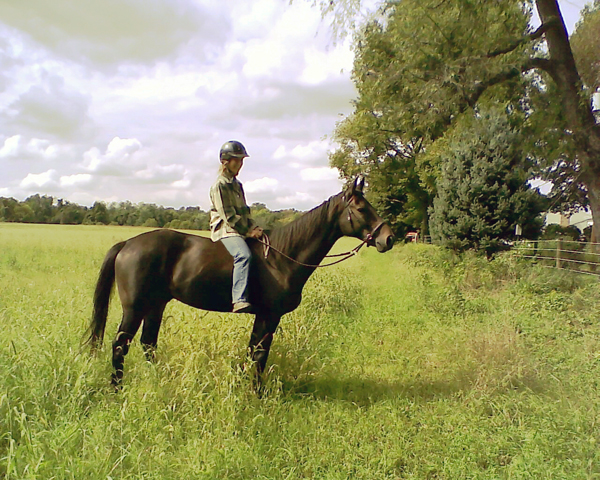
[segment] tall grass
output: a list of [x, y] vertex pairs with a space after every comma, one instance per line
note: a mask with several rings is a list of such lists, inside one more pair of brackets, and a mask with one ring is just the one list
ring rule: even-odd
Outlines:
[[[110, 245], [143, 231], [135, 228], [37, 226], [0, 224], [0, 475], [8, 479], [129, 479], [252, 478], [275, 479], [318, 478], [334, 479], [457, 478], [600, 478], [599, 383], [600, 366], [599, 289], [596, 281], [534, 267], [505, 254], [490, 263], [473, 255], [460, 259], [432, 246], [401, 246], [384, 255], [365, 248], [358, 257], [331, 268], [318, 270], [308, 283], [301, 308], [283, 318], [268, 362], [267, 393], [260, 398], [252, 393], [251, 380], [241, 372], [253, 317], [197, 311], [173, 301], [166, 310], [155, 363], [146, 363], [137, 340], [126, 359], [124, 387], [117, 395], [109, 388], [110, 348], [94, 359], [79, 345], [90, 318], [92, 293], [100, 264]], [[121, 312], [118, 300], [112, 302], [107, 329], [107, 344], [115, 333]], [[357, 242], [345, 239], [339, 248], [352, 247]]]

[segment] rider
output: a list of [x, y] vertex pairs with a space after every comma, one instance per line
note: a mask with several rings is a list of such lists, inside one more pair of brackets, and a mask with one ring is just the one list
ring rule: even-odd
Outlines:
[[242, 185], [237, 176], [243, 165], [244, 158], [249, 156], [244, 146], [239, 141], [228, 141], [221, 147], [219, 156], [221, 164], [218, 178], [210, 189], [211, 208], [210, 217], [211, 239], [215, 242], [220, 240], [234, 259], [232, 297], [234, 313], [248, 313], [253, 309], [248, 300], [248, 279], [250, 267], [251, 252], [244, 238], [260, 238], [263, 233], [262, 228], [258, 227], [251, 217], [250, 210], [247, 205]]

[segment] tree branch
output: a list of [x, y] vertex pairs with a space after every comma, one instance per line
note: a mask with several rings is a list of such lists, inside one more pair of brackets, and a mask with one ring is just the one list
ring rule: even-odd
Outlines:
[[490, 52], [485, 56], [488, 58], [493, 58], [503, 54], [509, 53], [513, 51], [523, 44], [539, 39], [543, 35], [550, 29], [558, 25], [559, 23], [558, 18], [552, 17], [549, 21], [541, 25], [536, 31], [517, 40], [512, 43], [507, 47]]
[[521, 71], [524, 72], [534, 69], [540, 69], [545, 71], [554, 77], [556, 74], [556, 63], [552, 60], [538, 57], [534, 57], [527, 60], [521, 67]]
[[483, 93], [490, 87], [516, 77], [525, 72], [535, 69], [541, 69], [547, 72], [553, 77], [555, 74], [554, 62], [548, 59], [536, 57], [529, 59], [519, 66], [514, 66], [506, 70], [500, 72], [483, 81], [476, 82], [469, 95], [465, 97], [466, 102], [472, 109], [473, 108]]

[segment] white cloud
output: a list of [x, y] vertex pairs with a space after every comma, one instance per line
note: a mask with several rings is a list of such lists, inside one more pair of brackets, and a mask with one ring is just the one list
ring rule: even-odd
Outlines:
[[106, 151], [106, 156], [112, 158], [117, 158], [126, 160], [133, 154], [142, 148], [142, 145], [140, 141], [134, 138], [127, 138], [123, 139], [118, 137], [114, 137], [108, 145]]
[[284, 47], [281, 43], [271, 42], [251, 42], [245, 49], [246, 62], [242, 70], [243, 74], [248, 77], [263, 77], [271, 76], [283, 67], [283, 60], [286, 53]]
[[47, 171], [39, 174], [34, 174], [30, 173], [21, 181], [20, 186], [25, 189], [29, 189], [44, 188], [54, 190], [59, 186], [59, 176], [57, 170], [51, 169]]
[[16, 158], [20, 159], [29, 158], [55, 159], [62, 150], [60, 146], [51, 144], [50, 141], [36, 138], [33, 138], [26, 142], [22, 135], [14, 135], [5, 139], [4, 144], [0, 150], [0, 158]]
[[21, 135], [15, 135], [6, 139], [3, 146], [0, 150], [0, 158], [13, 158], [18, 156], [21, 149]]
[[290, 148], [284, 145], [280, 145], [273, 154], [273, 159], [278, 161], [285, 160], [288, 164], [294, 168], [300, 168], [307, 165], [323, 164], [328, 162], [328, 153], [330, 146], [329, 142], [325, 141], [314, 141], [304, 144], [299, 144], [290, 149]]
[[[345, 46], [331, 46], [318, 10], [303, 2], [221, 0], [127, 0], [91, 0], [81, 5], [62, 0], [49, 4], [41, 0], [0, 4], [0, 84], [5, 85], [0, 100], [0, 158], [31, 160], [27, 162], [12, 162], [0, 185], [18, 197], [25, 193], [18, 186], [44, 184], [39, 193], [61, 190], [61, 196], [72, 201], [123, 200], [150, 202], [191, 202], [208, 209], [208, 190], [217, 173], [217, 151], [223, 142], [232, 138], [243, 140], [252, 155], [241, 176], [251, 201], [263, 202], [273, 209], [282, 208], [277, 199], [294, 196], [289, 192], [304, 191], [302, 209], [328, 195], [338, 182], [319, 182], [318, 188], [304, 184], [300, 170], [327, 166], [327, 141], [321, 148], [319, 140], [330, 133], [340, 111], [349, 112], [354, 91], [348, 75], [350, 64], [340, 67]], [[40, 160], [51, 161], [56, 174], [50, 177], [29, 177], [49, 168], [35, 165]], [[271, 156], [281, 145], [284, 162]]]
[[305, 49], [304, 56], [305, 66], [300, 77], [302, 82], [311, 85], [318, 85], [332, 78], [338, 77], [341, 71], [348, 69], [353, 64], [353, 54], [349, 45], [347, 43], [330, 50], [326, 50], [318, 49], [314, 47]]
[[[272, 2], [261, 1], [256, 3], [247, 17], [247, 23], [264, 24], [264, 30], [259, 34], [256, 30], [250, 39], [244, 39], [245, 47], [242, 54], [245, 61], [242, 71], [248, 78], [278, 78], [288, 80], [295, 80], [302, 71], [304, 63], [303, 52], [306, 42], [310, 41], [315, 42], [315, 33], [319, 24], [319, 20], [311, 6], [303, 2], [298, 2], [287, 8]], [[248, 36], [248, 30], [246, 26], [242, 26], [242, 31]], [[257, 19], [263, 15], [269, 22]], [[303, 25], [303, 29], [298, 28], [299, 23]], [[312, 30], [306, 27], [313, 25]]]
[[90, 97], [79, 92], [71, 87], [67, 86], [63, 78], [55, 75], [41, 74], [41, 84], [34, 84], [9, 105], [9, 118], [11, 122], [34, 133], [40, 132], [61, 138], [72, 138], [76, 135], [80, 134], [89, 121], [87, 115], [90, 102]]
[[171, 186], [176, 189], [188, 189], [191, 185], [191, 180], [187, 178], [183, 178], [185, 179], [178, 180], [171, 183]]
[[[356, 94], [353, 86], [347, 78], [339, 76], [337, 78], [328, 80], [318, 85], [304, 85], [294, 80], [286, 82], [272, 78], [266, 79], [254, 90], [249, 94], [245, 91], [236, 98], [239, 111], [245, 115], [273, 122], [277, 120], [285, 122], [297, 129], [302, 129], [307, 126], [315, 128], [318, 117], [326, 116], [326, 121], [330, 128], [335, 125], [339, 115], [349, 113], [351, 106], [351, 100]], [[308, 136], [302, 136], [303, 140], [308, 140]]]
[[245, 192], [253, 194], [257, 194], [269, 192], [274, 192], [278, 189], [279, 185], [279, 181], [276, 179], [268, 177], [265, 177], [252, 181], [244, 182], [244, 188]]
[[315, 168], [308, 168], [304, 169], [300, 172], [302, 180], [309, 181], [324, 181], [337, 180], [339, 177], [339, 172], [336, 168], [322, 167]]
[[134, 176], [147, 183], [167, 183], [182, 182], [183, 178], [186, 174], [186, 168], [182, 165], [173, 164], [165, 166], [159, 165], [154, 165], [142, 170], [136, 172]]
[[306, 205], [316, 205], [318, 199], [307, 193], [301, 192], [295, 192], [294, 194], [278, 197], [277, 197], [276, 201], [283, 206], [280, 208], [293, 208], [297, 205], [303, 205], [303, 208], [307, 208]]
[[138, 154], [142, 148], [141, 142], [134, 138], [129, 138], [123, 139], [119, 137], [115, 137], [108, 145], [104, 154], [95, 146], [84, 153], [84, 161], [82, 166], [88, 171], [98, 174], [113, 176], [121, 176], [132, 175], [136, 166], [139, 167], [145, 166], [140, 161]]
[[74, 175], [60, 176], [59, 182], [61, 187], [73, 187], [77, 186], [78, 187], [88, 185], [92, 182], [93, 176], [89, 174], [72, 174]]
[[221, 7], [205, 4], [188, 0], [130, 0], [126, 2], [118, 0], [88, 0], [84, 2], [74, 2], [67, 0], [31, 0], [17, 5], [11, 2], [0, 2], [0, 17], [4, 23], [23, 32], [37, 44], [62, 57], [81, 62], [92, 62], [96, 65], [113, 65], [121, 63], [150, 63], [177, 53], [181, 48], [191, 43], [198, 35], [203, 41], [194, 45], [197, 55], [202, 51], [202, 47], [225, 40], [229, 26]]
[[232, 28], [235, 33], [236, 37], [244, 41], [248, 41], [255, 38], [260, 38], [265, 36], [265, 32], [268, 32], [286, 10], [286, 6], [281, 2], [276, 2], [256, 0], [250, 2], [229, 2], [230, 7], [235, 3], [236, 11], [236, 21], [232, 23]]

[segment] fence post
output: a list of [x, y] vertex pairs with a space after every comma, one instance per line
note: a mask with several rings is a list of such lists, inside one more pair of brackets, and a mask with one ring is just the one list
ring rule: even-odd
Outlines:
[[593, 259], [589, 266], [590, 266], [590, 272], [592, 273], [596, 273], [599, 261], [599, 256], [593, 254], [600, 253], [600, 245], [599, 245], [595, 243], [589, 243], [589, 248], [592, 254], [591, 258]]
[[556, 259], [556, 268], [561, 268], [561, 258], [562, 242], [562, 238], [558, 238], [557, 240]]

